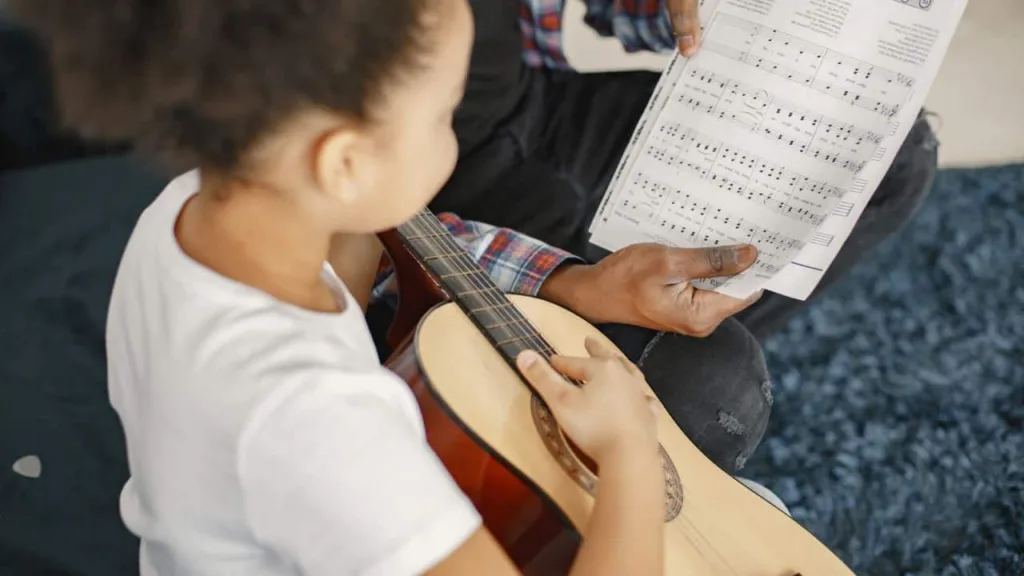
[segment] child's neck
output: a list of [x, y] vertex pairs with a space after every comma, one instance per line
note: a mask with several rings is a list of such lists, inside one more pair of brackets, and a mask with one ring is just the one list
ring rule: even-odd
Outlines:
[[307, 309], [323, 312], [340, 312], [343, 306], [322, 280], [322, 269], [329, 252], [331, 233], [322, 229], [301, 208], [276, 191], [254, 186], [212, 189], [204, 182], [202, 190], [187, 203], [179, 216], [175, 231], [180, 246], [193, 259], [227, 277], [263, 291], [280, 300]]

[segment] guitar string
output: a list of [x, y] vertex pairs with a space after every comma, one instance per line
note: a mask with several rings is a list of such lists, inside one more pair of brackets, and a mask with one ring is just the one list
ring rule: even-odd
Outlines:
[[[448, 248], [447, 253], [456, 255], [458, 259], [455, 263], [458, 272], [466, 272], [474, 270], [478, 273], [465, 276], [485, 301], [501, 319], [510, 319], [510, 328], [513, 332], [518, 327], [524, 334], [524, 340], [528, 343], [536, 344], [535, 349], [539, 352], [554, 356], [555, 352], [520, 311], [494, 283], [478, 263], [470, 257], [463, 248], [456, 243], [452, 235], [428, 209], [424, 209], [408, 223], [420, 237], [410, 241], [421, 240], [442, 254], [446, 252], [437, 249], [442, 245]], [[582, 383], [572, 379], [567, 379], [581, 387]], [[685, 485], [680, 478], [680, 484], [685, 489]]]
[[698, 554], [701, 559], [706, 560], [704, 561], [709, 564], [712, 562], [707, 557], [701, 547], [701, 543], [693, 537], [693, 534], [684, 526], [681, 530], [684, 539], [689, 542], [694, 551]]
[[[425, 209], [406, 224], [419, 236], [409, 239], [410, 243], [421, 241], [437, 251], [438, 256], [455, 265], [455, 273], [461, 274], [461, 278], [467, 282], [474, 288], [473, 293], [477, 294], [500, 320], [510, 320], [504, 325], [514, 336], [517, 326], [522, 332], [522, 340], [538, 345], [534, 348], [539, 352], [553, 354], [549, 346], [533, 328], [505, 294], [501, 292], [479, 264], [470, 258], [467, 252], [458, 244], [450, 233], [430, 211]], [[696, 526], [685, 512], [682, 512], [683, 520], [690, 530], [719, 560], [733, 574], [739, 573]], [[689, 537], [695, 549], [699, 550], [700, 546]], [[706, 556], [704, 551], [698, 551], [702, 556]], [[680, 483], [685, 487], [681, 478]]]
[[[420, 240], [436, 250], [445, 262], [453, 265], [454, 273], [462, 278], [462, 283], [456, 277], [450, 280], [453, 284], [468, 283], [473, 289], [468, 292], [475, 294], [488, 306], [481, 311], [488, 311], [502, 320], [511, 321], [494, 327], [507, 327], [513, 336], [521, 336], [514, 332], [518, 318], [510, 311], [511, 303], [489, 279], [484, 277], [485, 273], [475, 261], [466, 262], [468, 255], [462, 247], [454, 243], [446, 228], [443, 228], [432, 214], [422, 212], [413, 220], [413, 226], [421, 235]], [[417, 220], [423, 223], [423, 227], [418, 226]], [[530, 335], [524, 331], [523, 336]]]
[[[426, 244], [437, 252], [440, 259], [454, 265], [453, 271], [456, 275], [460, 275], [472, 286], [473, 290], [467, 291], [477, 295], [488, 306], [483, 310], [490, 310], [496, 315], [503, 314], [498, 306], [504, 303], [493, 294], [497, 292], [497, 287], [489, 286], [487, 281], [481, 281], [479, 277], [483, 271], [475, 262], [470, 266], [460, 260], [466, 251], [460, 246], [452, 246], [446, 241], [450, 235], [447, 229], [443, 228], [432, 214], [424, 210], [409, 222], [409, 227], [414, 229], [419, 235], [410, 239], [410, 243], [421, 242]], [[438, 273], [439, 280], [443, 283], [448, 279], [442, 278], [443, 274]], [[455, 277], [449, 281], [453, 284], [460, 283]], [[422, 227], [418, 226], [420, 222], [424, 223]]]
[[[728, 572], [735, 575], [739, 573], [732, 565], [724, 554], [715, 547], [711, 542], [701, 531], [688, 515], [682, 512], [681, 515], [685, 526], [689, 527], [691, 533], [699, 538], [706, 549], [710, 550], [712, 554], [718, 558], [718, 562], [726, 567]], [[688, 537], [694, 547], [703, 558], [710, 563], [712, 559], [708, 557], [705, 551], [701, 550], [697, 543], [693, 539]]]
[[463, 261], [463, 256], [468, 257], [464, 249], [450, 241], [451, 237], [447, 230], [443, 228], [432, 214], [421, 212], [411, 223], [411, 227], [419, 233], [420, 237], [416, 239], [434, 249], [446, 261], [453, 266], [455, 274], [461, 275], [463, 283], [454, 278], [450, 280], [452, 284], [468, 283], [473, 289], [469, 291], [476, 295], [486, 306], [483, 311], [488, 311], [500, 321], [499, 325], [484, 328], [493, 330], [499, 327], [506, 328], [514, 338], [533, 336], [524, 330], [522, 335], [516, 332], [516, 325], [522, 322], [510, 311], [511, 303], [488, 278], [481, 277], [484, 273], [477, 263]]
[[488, 311], [503, 322], [493, 328], [504, 328], [513, 338], [512, 342], [518, 341], [549, 357], [556, 352], [536, 331], [525, 317], [504, 293], [497, 287], [478, 263], [470, 257], [449, 232], [432, 213], [425, 209], [410, 222], [421, 235], [418, 239], [436, 249], [444, 247], [447, 251], [439, 250], [441, 254], [452, 255], [444, 259], [456, 266], [454, 272], [460, 276], [462, 280], [453, 279], [452, 284], [467, 283], [473, 288], [472, 293], [476, 294], [488, 307]]

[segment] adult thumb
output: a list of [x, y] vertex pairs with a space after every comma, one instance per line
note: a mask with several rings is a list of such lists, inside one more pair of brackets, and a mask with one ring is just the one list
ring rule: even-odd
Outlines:
[[698, 9], [698, 0], [668, 0], [668, 5], [672, 28], [681, 53], [688, 57], [695, 55], [701, 40], [701, 33]]
[[676, 249], [671, 257], [673, 273], [688, 280], [726, 276], [732, 276], [744, 271], [756, 262], [758, 255], [757, 249], [752, 245], [735, 245], [731, 246], [719, 246], [694, 249]]

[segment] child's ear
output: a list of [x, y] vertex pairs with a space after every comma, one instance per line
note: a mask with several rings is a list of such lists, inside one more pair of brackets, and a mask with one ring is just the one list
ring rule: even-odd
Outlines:
[[314, 174], [318, 188], [333, 203], [339, 203], [344, 206], [351, 206], [360, 203], [363, 195], [372, 191], [376, 173], [372, 151], [372, 144], [366, 134], [352, 126], [335, 128], [321, 138], [314, 151]]

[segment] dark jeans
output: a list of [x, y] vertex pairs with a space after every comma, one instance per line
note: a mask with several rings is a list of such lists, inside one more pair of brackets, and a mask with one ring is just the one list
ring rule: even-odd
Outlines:
[[[487, 140], [464, 152], [451, 179], [431, 206], [436, 211], [453, 211], [462, 217], [512, 228], [596, 262], [607, 253], [589, 244], [587, 230], [611, 176], [659, 77], [649, 72], [590, 74], [528, 70], [530, 88], [515, 113]], [[728, 472], [738, 470], [759, 443], [766, 426], [771, 404], [770, 381], [758, 341], [783, 325], [786, 319], [804, 303], [768, 292], [755, 306], [725, 323], [710, 338], [698, 339], [623, 326], [607, 326], [602, 328], [643, 370], [647, 379], [685, 433], [710, 457]], [[843, 249], [816, 291], [817, 295], [911, 217], [930, 189], [937, 165], [937, 143], [927, 121], [921, 116]]]

